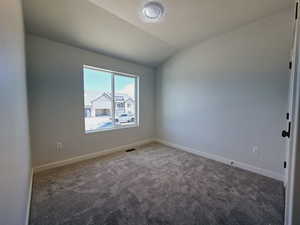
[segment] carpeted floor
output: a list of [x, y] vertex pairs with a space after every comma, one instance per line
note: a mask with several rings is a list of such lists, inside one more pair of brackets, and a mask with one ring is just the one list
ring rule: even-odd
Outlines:
[[135, 151], [128, 153], [124, 152], [47, 171], [35, 175], [34, 180], [31, 213], [31, 225], [282, 225], [284, 210], [284, 192], [282, 183], [265, 177], [235, 168], [210, 160], [158, 144], [151, 144], [139, 148]]

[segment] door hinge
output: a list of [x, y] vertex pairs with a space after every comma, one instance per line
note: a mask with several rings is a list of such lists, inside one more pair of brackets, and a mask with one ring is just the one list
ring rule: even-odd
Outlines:
[[292, 67], [292, 61], [290, 61], [289, 64], [289, 68], [291, 71]]
[[299, 3], [297, 0], [296, 4], [295, 13], [295, 20], [299, 19], [298, 18], [298, 7]]
[[289, 120], [289, 113], [286, 113], [286, 119]]
[[287, 162], [285, 160], [284, 162], [284, 168], [288, 167], [287, 166]]

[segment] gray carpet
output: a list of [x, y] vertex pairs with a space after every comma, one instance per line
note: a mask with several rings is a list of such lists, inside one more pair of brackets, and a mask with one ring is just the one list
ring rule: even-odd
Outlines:
[[284, 190], [281, 182], [197, 156], [157, 144], [152, 144], [138, 148], [136, 151], [128, 153], [124, 152], [71, 165], [43, 172], [34, 176], [34, 180], [31, 213], [31, 225], [282, 225], [284, 210]]

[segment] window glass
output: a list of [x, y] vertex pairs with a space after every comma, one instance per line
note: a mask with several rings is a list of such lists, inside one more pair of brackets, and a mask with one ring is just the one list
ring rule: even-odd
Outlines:
[[85, 127], [85, 131], [87, 132], [95, 130], [100, 130], [106, 128], [113, 128], [112, 117], [112, 111], [113, 113], [112, 104], [112, 74], [108, 72], [101, 71], [88, 68], [84, 68], [84, 105]]
[[84, 78], [84, 110], [85, 132], [90, 132], [113, 129], [121, 127], [137, 125], [137, 104], [136, 100], [137, 86], [137, 77], [135, 76], [123, 75], [118, 73], [110, 72], [96, 68], [93, 68], [85, 65], [83, 70]]
[[115, 119], [116, 123], [118, 126], [122, 126], [131, 125], [136, 123], [136, 110], [135, 106], [136, 102], [135, 92], [136, 88], [135, 89], [136, 83], [136, 79], [135, 77], [131, 77], [120, 75], [116, 75], [114, 76], [115, 82], [114, 80], [115, 90]]

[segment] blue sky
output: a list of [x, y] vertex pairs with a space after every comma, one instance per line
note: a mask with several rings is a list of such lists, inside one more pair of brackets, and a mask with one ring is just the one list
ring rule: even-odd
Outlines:
[[[102, 71], [95, 70], [87, 68], [84, 68], [84, 90], [87, 91], [98, 91], [111, 92], [111, 77], [112, 77], [111, 73]], [[129, 77], [121, 76], [115, 76], [115, 91], [118, 92], [128, 89], [128, 87], [134, 85], [134, 79]]]

